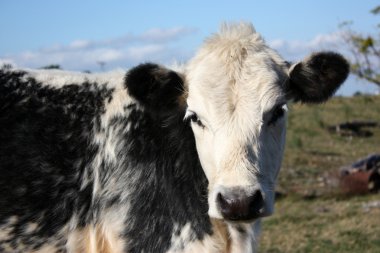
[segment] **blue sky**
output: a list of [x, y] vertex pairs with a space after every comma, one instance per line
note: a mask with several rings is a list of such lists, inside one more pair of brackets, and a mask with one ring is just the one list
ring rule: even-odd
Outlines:
[[[338, 26], [341, 22], [350, 20], [354, 22], [353, 28], [364, 33], [372, 32], [379, 21], [379, 17], [368, 13], [376, 5], [376, 1], [341, 0], [294, 0], [290, 1], [278, 0], [257, 1], [253, 0], [215, 1], [196, 0], [190, 1], [162, 1], [81, 0], [50, 1], [44, 0], [23, 1], [19, 0], [1, 0], [0, 5], [0, 62], [10, 62], [17, 66], [36, 68], [50, 64], [59, 64], [65, 69], [81, 71], [85, 70], [100, 71], [99, 62], [105, 62], [105, 69], [127, 68], [142, 62], [153, 61], [165, 64], [176, 62], [185, 62], [193, 55], [206, 36], [217, 31], [220, 24], [225, 21], [251, 21], [268, 43], [287, 59], [293, 61], [298, 60], [315, 50], [342, 50]], [[347, 83], [338, 93], [343, 94], [351, 94], [357, 90], [374, 92], [376, 89], [374, 85], [370, 85], [351, 77]]]

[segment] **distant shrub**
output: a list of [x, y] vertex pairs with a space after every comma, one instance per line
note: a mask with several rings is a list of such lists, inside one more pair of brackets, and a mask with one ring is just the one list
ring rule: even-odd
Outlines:
[[49, 64], [51, 65], [47, 65], [40, 68], [41, 69], [61, 69], [61, 66], [58, 64]]

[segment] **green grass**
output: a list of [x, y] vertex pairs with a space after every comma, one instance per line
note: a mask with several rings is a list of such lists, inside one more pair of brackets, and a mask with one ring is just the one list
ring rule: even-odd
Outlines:
[[[288, 125], [287, 142], [282, 169], [279, 178], [279, 188], [286, 192], [289, 196], [277, 201], [275, 214], [271, 218], [264, 219], [261, 239], [260, 252], [264, 253], [331, 252], [335, 253], [352, 252], [380, 252], [380, 209], [363, 210], [363, 204], [372, 201], [380, 201], [380, 194], [350, 197], [341, 195], [337, 189], [325, 185], [321, 179], [337, 173], [338, 169], [372, 153], [380, 153], [380, 127], [370, 129], [375, 134], [371, 137], [366, 138], [352, 137], [343, 137], [327, 132], [326, 126], [338, 124], [346, 121], [361, 120], [373, 120], [380, 123], [380, 96], [361, 96], [350, 98], [335, 98], [323, 105], [314, 106], [294, 104], [290, 106]], [[304, 196], [315, 196], [310, 199]]]

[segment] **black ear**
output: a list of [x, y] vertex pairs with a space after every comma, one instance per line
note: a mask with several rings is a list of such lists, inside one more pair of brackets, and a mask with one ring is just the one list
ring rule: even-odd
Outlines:
[[332, 96], [335, 92], [345, 80], [347, 78], [349, 71], [349, 64], [341, 55], [333, 52], [321, 52], [313, 54], [304, 60], [291, 66], [289, 72], [289, 82], [287, 88], [288, 96], [296, 101], [299, 101], [307, 103], [320, 103], [325, 101]]
[[150, 63], [146, 63], [137, 66], [128, 71], [125, 80], [125, 84], [130, 95], [139, 101], [143, 105], [156, 110], [169, 109], [178, 107], [184, 92], [184, 81], [181, 75], [173, 71], [156, 64]]

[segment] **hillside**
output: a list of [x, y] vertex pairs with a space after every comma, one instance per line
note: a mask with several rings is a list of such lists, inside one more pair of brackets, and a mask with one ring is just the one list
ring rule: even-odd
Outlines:
[[380, 127], [367, 129], [373, 133], [371, 137], [341, 136], [331, 133], [327, 130], [328, 126], [350, 121], [376, 121], [380, 124], [380, 96], [358, 96], [350, 98], [337, 97], [322, 105], [314, 106], [294, 104], [290, 105], [290, 111], [288, 121], [287, 143], [283, 163], [283, 167], [279, 176], [279, 189], [287, 195], [277, 201], [275, 215], [264, 220], [260, 252], [264, 253], [285, 252], [289, 253], [302, 252], [332, 252], [336, 253], [347, 252], [380, 252], [380, 208], [366, 208], [367, 204], [376, 201], [380, 201], [380, 194], [376, 194], [361, 196], [348, 196], [340, 193], [339, 188], [326, 184], [325, 180], [338, 173], [339, 168], [374, 153], [380, 153]]

